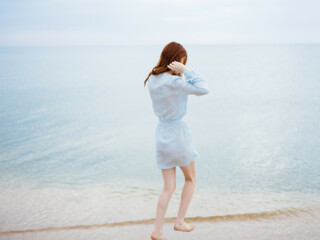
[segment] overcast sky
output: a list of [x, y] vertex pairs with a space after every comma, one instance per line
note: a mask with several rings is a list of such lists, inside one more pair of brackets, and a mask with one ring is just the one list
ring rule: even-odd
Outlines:
[[320, 43], [320, 0], [314, 0], [165, 0], [38, 0], [0, 0], [0, 45], [94, 45], [117, 44], [161, 44], [171, 41], [176, 41], [186, 44], [229, 44], [268, 43]]

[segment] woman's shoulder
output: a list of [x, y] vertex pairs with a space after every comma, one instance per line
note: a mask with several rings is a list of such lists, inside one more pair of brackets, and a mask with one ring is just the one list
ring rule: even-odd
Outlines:
[[182, 78], [183, 80], [184, 76], [183, 74], [181, 78], [181, 76], [172, 74], [168, 72], [164, 72], [163, 74], [162, 72], [162, 76], [166, 78], [170, 79], [170, 81], [175, 81], [173, 80], [181, 79]]
[[169, 84], [171, 85], [175, 80], [183, 78], [178, 75], [174, 75], [168, 72], [164, 72], [155, 75], [151, 74], [149, 78], [151, 81], [152, 82], [159, 84]]
[[170, 78], [170, 79], [175, 77], [175, 76], [167, 72], [162, 72], [164, 73], [155, 74], [151, 74], [149, 78], [155, 79], [160, 78]]
[[149, 75], [152, 76], [162, 76], [173, 75], [168, 72], [161, 72], [163, 73], [153, 74]]

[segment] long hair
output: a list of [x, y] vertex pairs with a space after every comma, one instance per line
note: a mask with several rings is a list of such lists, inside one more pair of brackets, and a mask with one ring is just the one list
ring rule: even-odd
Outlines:
[[[176, 61], [180, 61], [184, 57], [186, 58], [185, 59], [183, 63], [185, 65], [187, 61], [187, 52], [184, 47], [180, 44], [176, 42], [172, 42], [168, 43], [164, 48], [161, 53], [160, 58], [157, 64], [152, 70], [144, 82], [144, 86], [146, 86], [146, 82], [147, 82], [151, 74], [156, 75], [162, 73], [172, 70], [167, 67], [171, 62]], [[182, 75], [182, 73], [173, 73], [173, 75], [183, 76]]]

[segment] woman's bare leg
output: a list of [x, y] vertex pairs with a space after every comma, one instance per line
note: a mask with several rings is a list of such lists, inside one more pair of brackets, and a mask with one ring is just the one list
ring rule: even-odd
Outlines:
[[186, 166], [182, 167], [180, 167], [185, 177], [185, 182], [181, 195], [181, 200], [178, 214], [174, 227], [175, 230], [184, 231], [191, 231], [194, 229], [194, 225], [190, 224], [187, 224], [184, 220], [187, 210], [192, 198], [196, 181], [196, 176], [195, 161], [192, 161], [191, 163]]
[[156, 213], [155, 228], [151, 236], [154, 237], [161, 237], [162, 235], [163, 226], [165, 218], [165, 216], [169, 202], [176, 188], [176, 168], [174, 167], [175, 168], [165, 169], [161, 169], [164, 182], [163, 190], [162, 191], [159, 197]]

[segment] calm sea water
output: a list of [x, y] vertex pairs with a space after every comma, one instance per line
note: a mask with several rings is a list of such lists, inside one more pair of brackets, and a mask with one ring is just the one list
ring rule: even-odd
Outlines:
[[[0, 221], [1, 231], [36, 229], [54, 227], [98, 224], [155, 218], [157, 200], [162, 188], [162, 172], [156, 167], [154, 138], [157, 122], [147, 88], [143, 88], [143, 83], [149, 72], [158, 60], [163, 46], [107, 46], [100, 47], [0, 47], [0, 191]], [[184, 118], [190, 129], [200, 156], [196, 163], [197, 173], [197, 185], [186, 217], [231, 215], [235, 216], [252, 213], [263, 215], [267, 212], [287, 212], [288, 217], [296, 211], [305, 210], [311, 213], [320, 209], [320, 67], [320, 45], [247, 45], [185, 46], [189, 55], [187, 67], [196, 71], [206, 79], [211, 92], [204, 96], [189, 96], [187, 114]], [[166, 217], [176, 216], [184, 180], [182, 172], [177, 168], [177, 190], [172, 199]]]

